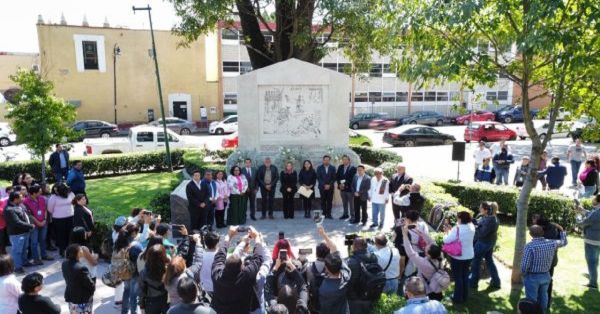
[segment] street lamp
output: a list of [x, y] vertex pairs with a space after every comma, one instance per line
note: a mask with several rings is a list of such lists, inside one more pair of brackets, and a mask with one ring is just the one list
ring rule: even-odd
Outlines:
[[132, 7], [134, 15], [136, 11], [147, 11], [148, 13], [152, 44], [152, 56], [154, 60], [155, 68], [155, 72], [157, 80], [158, 89], [163, 128], [164, 132], [164, 136], [166, 152], [166, 159], [169, 171], [172, 172], [173, 170], [170, 152], [169, 143], [169, 139], [167, 131], [166, 122], [164, 111], [163, 97], [162, 92], [159, 70], [157, 58], [157, 54], [154, 37], [152, 20], [151, 15], [151, 8], [148, 4], [146, 7]]
[[115, 126], [117, 123], [117, 87], [116, 68], [116, 64], [117, 58], [121, 53], [120, 47], [119, 47], [117, 43], [116, 42], [113, 48], [113, 81], [114, 101], [113, 105], [114, 113], [114, 120]]

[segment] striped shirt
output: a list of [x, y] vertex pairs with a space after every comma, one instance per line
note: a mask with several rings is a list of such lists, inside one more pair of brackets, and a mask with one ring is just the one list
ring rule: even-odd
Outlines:
[[555, 252], [558, 248], [567, 245], [566, 232], [562, 231], [559, 240], [549, 240], [542, 237], [537, 238], [533, 238], [531, 242], [527, 243], [524, 248], [521, 266], [521, 271], [523, 275], [530, 273], [548, 273], [551, 267]]

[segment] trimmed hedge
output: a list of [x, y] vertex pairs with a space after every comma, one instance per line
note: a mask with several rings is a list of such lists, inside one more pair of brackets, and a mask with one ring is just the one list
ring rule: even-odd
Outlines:
[[[75, 157], [70, 160], [71, 165], [76, 161], [83, 161], [83, 172], [87, 178], [136, 173], [151, 171], [155, 171], [167, 168], [166, 155], [165, 151], [152, 151], [152, 152], [117, 154], [83, 157]], [[12, 181], [19, 173], [25, 172], [29, 173], [35, 178], [41, 178], [41, 161], [36, 160], [30, 161], [13, 161], [0, 163], [0, 179]], [[171, 151], [172, 167], [179, 168], [183, 166], [183, 160], [184, 150], [175, 150]], [[48, 181], [53, 183], [54, 179], [49, 163], [46, 168], [47, 172], [46, 176]]]
[[363, 164], [374, 165], [379, 165], [385, 162], [389, 162], [394, 163], [402, 162], [402, 157], [398, 155], [393, 152], [380, 149], [374, 149], [369, 147], [361, 146], [351, 146], [350, 147], [353, 151], [359, 155]]
[[418, 182], [421, 186], [421, 192], [426, 199], [421, 215], [423, 219], [427, 221], [433, 207], [437, 205], [445, 205], [445, 216], [450, 219], [453, 224], [456, 220], [456, 215], [458, 212], [465, 211], [469, 212], [473, 215], [473, 211], [461, 205], [459, 199], [448, 193], [441, 187], [431, 183], [425, 182]]
[[[486, 201], [494, 201], [498, 203], [500, 212], [512, 215], [517, 215], [517, 202], [520, 192], [518, 188], [506, 186], [500, 186], [482, 183], [465, 183], [461, 184], [445, 182], [435, 182], [435, 185], [442, 187], [450, 194], [458, 199], [461, 204], [473, 210], [477, 210], [481, 202]], [[536, 191], [533, 191], [530, 197], [528, 215], [529, 217], [534, 214], [542, 214], [553, 221], [568, 229], [572, 229], [575, 225], [575, 204], [572, 199], [559, 194]]]
[[184, 166], [187, 172], [191, 175], [193, 171], [202, 169], [205, 163], [204, 160], [206, 151], [202, 150], [191, 150], [184, 153], [182, 157]]

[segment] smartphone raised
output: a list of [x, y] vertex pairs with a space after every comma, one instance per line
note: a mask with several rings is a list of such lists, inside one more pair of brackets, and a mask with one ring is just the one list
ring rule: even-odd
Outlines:
[[287, 249], [283, 249], [279, 251], [279, 259], [282, 261], [287, 261]]
[[311, 255], [313, 253], [313, 249], [311, 248], [302, 248], [304, 249], [299, 249], [299, 255]]

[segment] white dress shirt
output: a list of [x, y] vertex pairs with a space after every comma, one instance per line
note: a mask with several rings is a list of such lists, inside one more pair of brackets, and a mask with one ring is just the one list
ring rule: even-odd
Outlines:
[[[381, 204], [385, 204], [389, 197], [389, 180], [383, 176], [379, 181], [375, 175], [371, 180], [371, 184], [369, 192], [369, 196], [372, 203]], [[383, 194], [380, 194], [381, 185], [385, 180], [386, 182]]]
[[478, 148], [473, 152], [473, 157], [475, 161], [476, 164], [478, 165], [482, 164], [484, 159], [493, 157], [492, 156], [491, 152], [489, 149], [485, 148], [482, 150]]
[[[374, 253], [378, 259], [378, 263], [381, 268], [385, 270], [386, 279], [394, 279], [400, 277], [400, 255], [398, 249], [394, 247], [387, 246], [380, 249], [377, 249]], [[392, 254], [391, 264], [390, 262], [390, 254]], [[386, 271], [386, 267], [388, 267]]]

